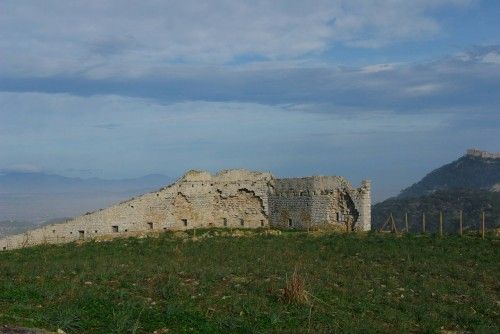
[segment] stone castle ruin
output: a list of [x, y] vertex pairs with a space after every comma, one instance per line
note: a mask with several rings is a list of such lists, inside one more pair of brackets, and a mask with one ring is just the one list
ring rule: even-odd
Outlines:
[[468, 156], [481, 158], [486, 159], [500, 159], [500, 152], [496, 153], [484, 151], [477, 149], [468, 149], [466, 153]]
[[190, 171], [170, 186], [161, 189], [94, 212], [83, 215], [59, 224], [48, 225], [19, 234], [0, 239], [0, 250], [8, 250], [42, 244], [55, 244], [83, 240], [99, 239], [104, 236], [108, 237], [119, 236], [141, 232], [156, 232], [166, 230], [181, 230], [205, 227], [259, 228], [264, 227], [273, 227], [293, 229], [340, 227], [354, 231], [369, 231], [371, 226], [371, 194], [369, 181], [363, 181], [360, 188], [353, 188], [345, 178], [336, 176], [316, 176], [300, 178], [275, 178], [269, 173], [254, 172], [245, 170], [226, 170], [215, 175], [202, 171]]

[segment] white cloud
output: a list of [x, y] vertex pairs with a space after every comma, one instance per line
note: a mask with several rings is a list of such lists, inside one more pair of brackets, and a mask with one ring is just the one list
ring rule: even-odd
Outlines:
[[[251, 102], [264, 105], [314, 105], [315, 112], [328, 113], [355, 113], [367, 109], [398, 110], [402, 112], [417, 112], [422, 109], [456, 108], [458, 114], [461, 107], [475, 107], [483, 113], [490, 113], [493, 107], [498, 106], [500, 83], [500, 64], [494, 62], [494, 58], [490, 55], [484, 60], [484, 55], [490, 54], [499, 46], [490, 46], [485, 49], [475, 49], [464, 55], [445, 57], [430, 62], [416, 63], [399, 63], [379, 64], [361, 67], [338, 67], [325, 64], [313, 66], [289, 64], [273, 67], [246, 66], [242, 67], [182, 65], [162, 68], [147, 76], [93, 80], [82, 78], [53, 77], [38, 79], [31, 78], [0, 81], [0, 91], [68, 93], [81, 96], [97, 95], [115, 95], [148, 98], [165, 103], [185, 101], [238, 102]], [[115, 122], [109, 121], [103, 123], [108, 128]], [[341, 106], [344, 108], [331, 108], [331, 106]]]
[[0, 173], [33, 173], [42, 171], [42, 170], [39, 166], [32, 164], [16, 164], [0, 169]]
[[360, 71], [363, 73], [376, 73], [394, 70], [396, 68], [397, 64], [393, 64], [391, 63], [389, 64], [379, 64], [369, 65], [361, 68]]
[[431, 95], [436, 94], [444, 90], [444, 89], [443, 85], [434, 83], [426, 83], [408, 87], [404, 89], [404, 93], [408, 96], [413, 96], [415, 97]]
[[494, 52], [489, 52], [482, 57], [482, 61], [486, 63], [500, 64], [500, 53]]
[[318, 53], [337, 43], [367, 47], [375, 47], [399, 40], [430, 38], [441, 32], [439, 22], [433, 16], [433, 11], [444, 6], [464, 6], [470, 1], [462, 0], [377, 0], [368, 2], [359, 0], [271, 1], [258, 0], [250, 2], [218, 0], [203, 2], [191, 0], [171, 1], [114, 1], [92, 0], [79, 2], [48, 0], [42, 1], [11, 1], [2, 1], [0, 16], [0, 47], [2, 54], [0, 61], [4, 74], [33, 76], [62, 75], [84, 75], [95, 78], [117, 76], [135, 76], [168, 64], [175, 65], [182, 63], [222, 64], [243, 58], [255, 56], [273, 61], [289, 60], [313, 53]]

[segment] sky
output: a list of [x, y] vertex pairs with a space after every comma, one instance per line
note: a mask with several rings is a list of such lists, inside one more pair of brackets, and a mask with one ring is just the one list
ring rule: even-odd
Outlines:
[[158, 173], [176, 177], [191, 169], [204, 169], [214, 172], [222, 169], [239, 168], [268, 171], [279, 177], [317, 175], [344, 175], [356, 186], [363, 179], [372, 179], [375, 202], [394, 195], [435, 168], [460, 157], [468, 147], [500, 152], [500, 0], [427, 0], [221, 1], [148, 1], [100, 0], [72, 1], [0, 0], [0, 171], [39, 171], [77, 177], [123, 178]]

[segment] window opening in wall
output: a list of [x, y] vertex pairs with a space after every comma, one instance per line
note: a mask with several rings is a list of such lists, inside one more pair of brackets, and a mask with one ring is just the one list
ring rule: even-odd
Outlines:
[[56, 231], [57, 230], [52, 230], [53, 235]]
[[84, 238], [84, 231], [83, 230], [79, 230], [78, 232], [79, 234], [79, 238], [82, 239]]
[[340, 212], [338, 212], [337, 211], [336, 216], [338, 222], [342, 221], [342, 216]]
[[151, 222], [146, 223], [148, 224], [150, 230], [154, 229], [153, 228], [153, 223]]
[[292, 227], [293, 223], [291, 218], [289, 218], [288, 221], [288, 226], [291, 227]]
[[6, 247], [1, 248], [4, 250], [6, 250]]
[[244, 219], [240, 219], [240, 226], [244, 226]]
[[126, 232], [128, 232], [128, 229], [123, 230]]
[[186, 226], [184, 227], [188, 226], [188, 220], [186, 219], [181, 219], [183, 226]]
[[93, 230], [95, 231], [93, 232], [97, 234], [98, 232], [98, 230]]
[[112, 232], [116, 233], [119, 232], [119, 227], [115, 225], [116, 226], [112, 226]]
[[223, 218], [223, 226], [227, 226], [227, 218]]
[[72, 230], [70, 233], [71, 234], [73, 234]]
[[260, 223], [261, 227], [265, 226], [264, 225], [264, 220], [261, 220]]
[[167, 227], [163, 227], [163, 230], [167, 230]]

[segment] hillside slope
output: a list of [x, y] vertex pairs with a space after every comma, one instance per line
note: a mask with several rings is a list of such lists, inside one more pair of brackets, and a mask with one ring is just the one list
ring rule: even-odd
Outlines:
[[457, 160], [443, 166], [431, 172], [418, 182], [403, 190], [398, 197], [415, 197], [429, 194], [437, 190], [458, 188], [473, 189], [479, 189], [492, 190], [496, 185], [500, 183], [500, 159], [496, 158], [485, 158], [478, 156], [467, 154]]
[[405, 228], [405, 214], [408, 214], [409, 225], [410, 231], [417, 232], [421, 231], [422, 214], [425, 213], [426, 217], [426, 231], [431, 232], [437, 232], [439, 224], [439, 213], [443, 212], [443, 230], [448, 233], [457, 233], [459, 228], [459, 216], [461, 209], [463, 216], [463, 227], [465, 231], [470, 230], [479, 231], [481, 219], [481, 213], [485, 211], [485, 223], [487, 229], [495, 228], [500, 226], [500, 193], [485, 190], [467, 189], [447, 189], [445, 190], [438, 190], [431, 194], [417, 197], [395, 197], [374, 205], [372, 208], [372, 229], [380, 229], [391, 213], [392, 213], [396, 221], [396, 225], [399, 230]]
[[466, 155], [427, 174], [422, 180], [403, 190], [398, 197], [391, 198], [372, 206], [372, 229], [379, 229], [392, 213], [396, 220], [397, 225], [400, 229], [405, 227], [404, 218], [408, 213], [410, 231], [421, 231], [422, 216], [425, 212], [427, 223], [427, 231], [437, 231], [440, 211], [444, 216], [444, 231], [451, 233], [457, 233], [459, 221], [459, 212], [463, 211], [463, 219], [464, 229], [479, 230], [480, 215], [484, 210], [486, 217], [486, 227], [493, 228], [500, 226], [500, 192], [498, 192], [498, 184], [500, 184], [500, 160], [496, 154], [470, 149]]

